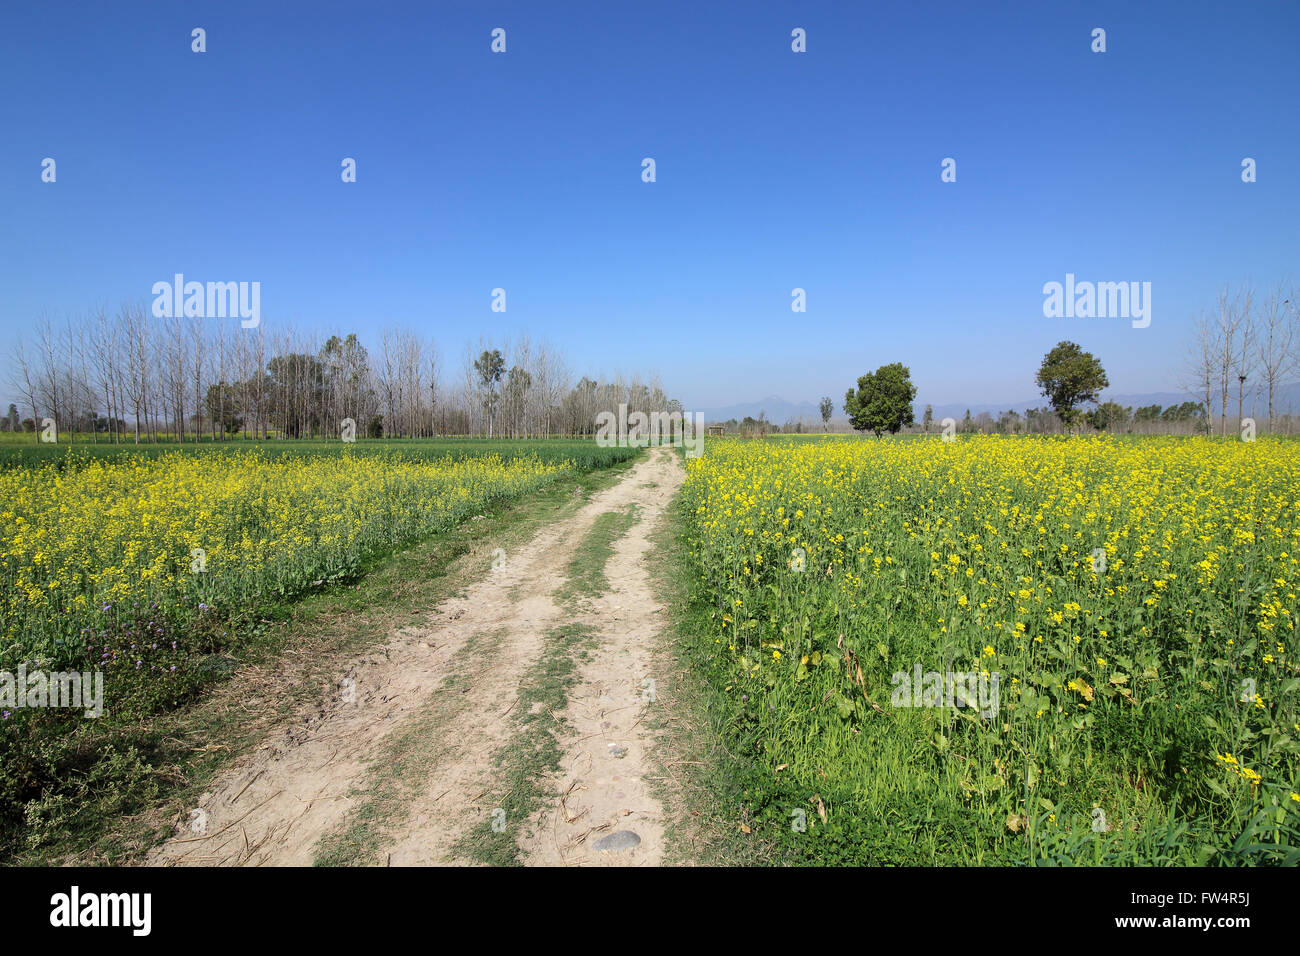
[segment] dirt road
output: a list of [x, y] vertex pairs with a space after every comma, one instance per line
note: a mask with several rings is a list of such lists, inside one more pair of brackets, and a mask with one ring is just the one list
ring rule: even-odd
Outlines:
[[[662, 808], [647, 784], [654, 742], [644, 720], [649, 707], [664, 706], [651, 672], [651, 654], [664, 620], [646, 565], [650, 542], [684, 473], [678, 456], [669, 449], [652, 449], [616, 483], [512, 553], [498, 553], [491, 569], [462, 596], [444, 601], [423, 625], [393, 632], [383, 648], [359, 658], [340, 676], [338, 692], [275, 733], [260, 748], [232, 765], [169, 840], [148, 856], [151, 865], [304, 865], [322, 863], [413, 865], [478, 862], [474, 848], [481, 839], [513, 840], [516, 860], [539, 865], [654, 865], [662, 860], [665, 824]], [[545, 797], [514, 820], [492, 802], [521, 785], [501, 779], [513, 764], [503, 756], [534, 745], [537, 729], [522, 722], [547, 705], [524, 706], [544, 673], [557, 672], [557, 656], [565, 667], [563, 710], [551, 713], [548, 747], [561, 754], [558, 764], [535, 773], [528, 786]], [[611, 543], [602, 586], [584, 599], [573, 599], [567, 574], [601, 516], [615, 511], [635, 516], [630, 528]]]

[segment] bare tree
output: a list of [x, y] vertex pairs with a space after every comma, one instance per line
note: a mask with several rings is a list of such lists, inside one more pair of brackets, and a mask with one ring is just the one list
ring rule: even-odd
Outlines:
[[[54, 421], [56, 429], [61, 425], [64, 409], [62, 404], [63, 396], [60, 387], [60, 374], [63, 355], [59, 337], [55, 331], [48, 315], [43, 314], [37, 323], [38, 355], [35, 380], [38, 397], [43, 408]], [[34, 425], [39, 433], [40, 425], [34, 414]]]
[[1297, 368], [1296, 340], [1297, 324], [1296, 293], [1292, 291], [1289, 298], [1280, 282], [1265, 295], [1261, 304], [1257, 337], [1257, 364], [1263, 374], [1268, 406], [1269, 430], [1274, 431], [1276, 427], [1275, 400], [1277, 389], [1284, 377], [1293, 373]]
[[1239, 342], [1236, 366], [1236, 375], [1238, 383], [1238, 428], [1243, 416], [1243, 394], [1246, 381], [1254, 372], [1256, 364], [1254, 317], [1252, 313], [1253, 301], [1253, 290], [1248, 287], [1240, 295], [1238, 300], [1239, 316], [1238, 338]]
[[1214, 384], [1219, 375], [1219, 368], [1223, 354], [1219, 340], [1220, 328], [1218, 323], [1203, 313], [1194, 323], [1194, 338], [1189, 348], [1185, 366], [1184, 390], [1200, 396], [1205, 408], [1207, 432], [1213, 417]]
[[[1217, 297], [1215, 319], [1220, 353], [1216, 368], [1220, 394], [1221, 435], [1227, 435], [1226, 412], [1232, 380], [1239, 375], [1240, 340], [1248, 336], [1248, 326], [1251, 303], [1249, 290], [1231, 293], [1226, 285]], [[1245, 381], [1239, 378], [1239, 386]]]
[[[23, 342], [20, 338], [15, 344], [13, 352], [13, 367], [14, 371], [10, 386], [20, 391], [26, 404], [30, 408], [34, 426], [39, 422], [39, 401], [34, 369], [29, 359]], [[39, 442], [39, 428], [33, 427], [34, 439]]]

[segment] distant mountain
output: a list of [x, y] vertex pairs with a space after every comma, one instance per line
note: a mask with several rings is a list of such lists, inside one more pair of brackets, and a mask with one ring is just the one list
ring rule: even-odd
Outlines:
[[[745, 402], [718, 408], [689, 409], [702, 412], [707, 422], [741, 421], [747, 416], [757, 419], [762, 415], [770, 422], [780, 425], [788, 421], [804, 419], [820, 423], [820, 411], [815, 401], [792, 402], [776, 395], [770, 395], [759, 401]], [[1044, 397], [1038, 396], [1014, 402], [993, 403], [979, 402], [933, 405], [933, 417], [937, 421], [949, 416], [960, 421], [968, 408], [974, 417], [985, 411], [996, 417], [1001, 411], [1014, 410], [1021, 413], [1030, 408], [1045, 408], [1049, 404]], [[1134, 408], [1156, 404], [1164, 407], [1198, 399], [1183, 392], [1165, 392], [1130, 394], [1113, 394], [1104, 391], [1102, 401], [1114, 401], [1123, 406]], [[1300, 382], [1280, 386], [1275, 397], [1275, 411], [1280, 414], [1300, 412]], [[1267, 415], [1267, 399], [1263, 392], [1246, 391], [1244, 403], [1245, 414]], [[837, 401], [831, 421], [841, 421], [845, 418], [841, 403]], [[1236, 393], [1235, 384], [1229, 398], [1229, 413], [1235, 415]], [[925, 402], [915, 404], [915, 418], [920, 423], [925, 407]]]

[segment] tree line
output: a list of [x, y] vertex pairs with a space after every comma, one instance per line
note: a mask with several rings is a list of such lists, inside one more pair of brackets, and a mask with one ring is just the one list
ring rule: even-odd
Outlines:
[[15, 399], [0, 420], [0, 430], [33, 432], [37, 440], [46, 432], [98, 442], [138, 442], [342, 437], [350, 426], [358, 437], [500, 436], [517, 438], [594, 435], [596, 414], [627, 404], [629, 412], [681, 411], [680, 404], [668, 398], [655, 377], [574, 378], [564, 354], [551, 345], [522, 335], [505, 344], [466, 344], [453, 369], [446, 369], [434, 341], [407, 329], [387, 328], [369, 346], [355, 333], [327, 336], [288, 327], [246, 329], [206, 318], [156, 318], [142, 306], [128, 306], [114, 313], [101, 309], [84, 318], [57, 322], [44, 315], [12, 349], [8, 384]]
[[[962, 421], [935, 422], [932, 406], [926, 404], [919, 427], [915, 424], [913, 403], [918, 388], [910, 380], [910, 370], [900, 363], [891, 363], [859, 378], [856, 388], [847, 390], [844, 407], [852, 428], [878, 435], [914, 428], [925, 434], [938, 429], [957, 434], [1045, 434], [1077, 431], [1085, 427], [1100, 431], [1132, 430], [1133, 423], [1146, 423], [1152, 431], [1207, 431], [1207, 413], [1204, 405], [1189, 401], [1163, 408], [1159, 405], [1143, 406], [1136, 411], [1112, 401], [1100, 401], [1100, 394], [1110, 383], [1100, 360], [1074, 342], [1062, 341], [1046, 354], [1034, 379], [1050, 407], [1026, 409], [1023, 415], [1014, 410], [1002, 411], [996, 419], [986, 411], [973, 418], [968, 408]], [[823, 419], [829, 418], [823, 398]]]
[[[1111, 400], [1081, 414], [1078, 423], [1097, 431], [1128, 431], [1142, 433], [1192, 433], [1205, 431], [1205, 408], [1199, 403], [1188, 401], [1167, 406], [1156, 404], [1135, 408], [1122, 406]], [[1013, 409], [999, 412], [995, 415], [986, 411], [973, 415], [968, 408], [963, 418], [955, 423], [955, 432], [959, 434], [1058, 434], [1066, 430], [1059, 413], [1050, 407], [1024, 409], [1023, 413]], [[926, 432], [935, 430], [932, 407], [927, 404], [919, 430]]]

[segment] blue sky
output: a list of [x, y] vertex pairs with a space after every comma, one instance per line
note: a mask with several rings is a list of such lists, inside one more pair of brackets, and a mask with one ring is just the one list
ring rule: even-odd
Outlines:
[[[0, 330], [9, 341], [43, 311], [59, 316], [128, 300], [149, 303], [151, 285], [182, 271], [188, 279], [261, 281], [263, 321], [374, 335], [387, 324], [431, 334], [451, 368], [467, 340], [525, 332], [560, 346], [578, 372], [653, 371], [690, 407], [712, 407], [776, 394], [795, 401], [837, 398], [861, 372], [895, 360], [910, 365], [921, 402], [1014, 401], [1033, 394], [1033, 373], [1047, 348], [1070, 337], [1101, 357], [1117, 394], [1174, 388], [1191, 320], [1225, 282], [1300, 280], [1299, 4], [1119, 3], [275, 3], [5, 4], [0, 16], [0, 263]], [[1152, 282], [1152, 325], [1134, 330], [1126, 319], [1044, 319], [1042, 286], [1069, 273], [1086, 280]], [[342, 157], [357, 159], [358, 182], [340, 182]], [[791, 288], [807, 289], [807, 313], [791, 313]], [[490, 52], [492, 28], [507, 29], [507, 53]], [[940, 182], [942, 158], [957, 159], [957, 183]], [[190, 30], [207, 30], [207, 53], [190, 52]], [[58, 182], [41, 183], [40, 161], [56, 158]], [[1107, 30], [1107, 53], [1090, 52], [1092, 28]], [[508, 312], [490, 311], [492, 288], [506, 288]], [[807, 30], [807, 53], [790, 51], [792, 28]], [[1257, 160], [1258, 182], [1241, 182], [1242, 158]], [[641, 182], [642, 157], [656, 159], [657, 183]]]

